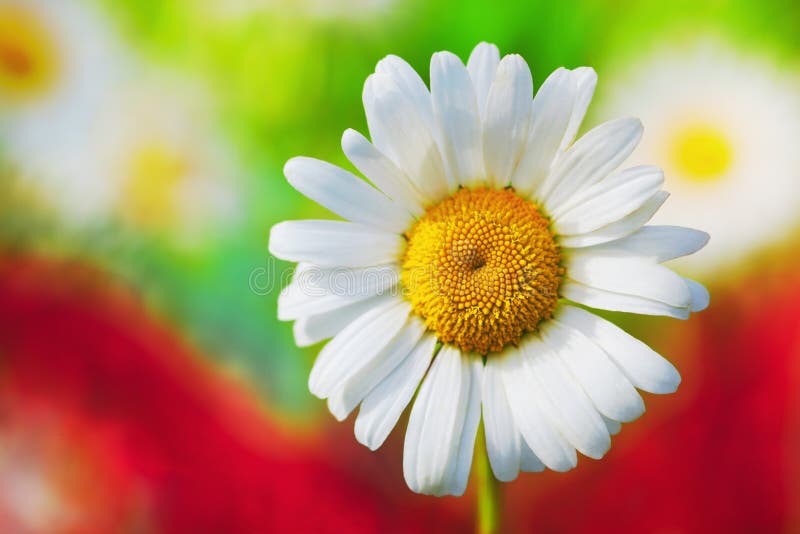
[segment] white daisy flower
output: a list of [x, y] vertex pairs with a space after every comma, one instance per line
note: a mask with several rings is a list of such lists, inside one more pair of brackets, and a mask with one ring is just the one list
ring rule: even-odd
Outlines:
[[633, 162], [658, 161], [663, 164], [668, 187], [674, 196], [654, 218], [654, 222], [665, 224], [687, 223], [711, 233], [715, 237], [704, 254], [683, 259], [679, 265], [692, 273], [703, 273], [733, 265], [761, 247], [788, 237], [800, 222], [800, 184], [797, 170], [800, 166], [800, 152], [796, 149], [800, 135], [800, 78], [786, 74], [777, 66], [762, 58], [747, 57], [718, 42], [708, 41], [683, 47], [673, 46], [650, 54], [620, 75], [602, 106], [600, 115], [609, 117], [631, 112], [641, 117], [648, 128]]
[[80, 512], [69, 505], [68, 495], [64, 495], [66, 488], [60, 487], [52, 472], [54, 466], [47, 464], [40, 450], [43, 446], [31, 442], [30, 437], [11, 433], [4, 429], [0, 451], [0, 509], [3, 513], [0, 525], [12, 532], [52, 532], [55, 527], [72, 527]]
[[[76, 227], [117, 223], [123, 228], [148, 235], [165, 237], [174, 244], [191, 248], [222, 234], [240, 220], [242, 211], [241, 174], [231, 148], [212, 128], [212, 102], [202, 87], [192, 81], [179, 79], [162, 72], [140, 73], [114, 88], [113, 96], [97, 109], [93, 123], [79, 143], [73, 143], [64, 157], [52, 159], [55, 168], [42, 179], [30, 181], [36, 194], [50, 207], [54, 209], [59, 220]], [[51, 187], [48, 178], [59, 181], [58, 185]]]
[[109, 188], [109, 194], [97, 210], [99, 214], [116, 217], [125, 225], [138, 231], [163, 233], [184, 244], [193, 245], [201, 242], [211, 234], [228, 228], [240, 218], [242, 199], [240, 174], [230, 147], [213, 131], [211, 112], [214, 103], [204, 89], [195, 83], [158, 72], [141, 76], [137, 82], [118, 89], [114, 98], [101, 113], [91, 144], [85, 147], [94, 154], [95, 189]]
[[466, 66], [454, 55], [443, 51], [432, 56], [430, 93], [417, 73], [399, 57], [385, 57], [365, 83], [363, 98], [372, 142], [351, 129], [343, 133], [344, 154], [376, 187], [340, 168], [311, 158], [292, 158], [284, 170], [294, 188], [349, 221], [306, 220], [282, 222], [271, 229], [270, 252], [281, 259], [301, 262], [294, 279], [279, 298], [278, 318], [293, 321], [297, 344], [307, 345], [332, 337], [314, 363], [309, 382], [311, 393], [327, 400], [331, 412], [341, 420], [361, 405], [355, 424], [356, 439], [373, 450], [382, 444], [421, 384], [411, 411], [404, 446], [404, 475], [411, 490], [432, 495], [461, 495], [466, 487], [479, 421], [483, 415], [489, 461], [498, 480], [512, 481], [520, 471], [569, 470], [577, 465], [576, 451], [593, 458], [603, 457], [618, 426], [640, 416], [645, 408], [636, 388], [660, 394], [675, 391], [681, 378], [669, 362], [613, 324], [577, 306], [684, 318], [708, 305], [708, 295], [702, 285], [674, 274], [660, 263], [699, 250], [708, 239], [705, 233], [678, 227], [643, 226], [664, 201], [662, 171], [650, 165], [614, 172], [638, 144], [642, 129], [639, 120], [623, 119], [601, 124], [573, 143], [594, 90], [597, 75], [591, 68], [559, 69], [546, 79], [534, 97], [530, 69], [518, 54], [501, 58], [495, 46], [483, 43], [474, 50]]
[[[101, 17], [86, 2], [55, 0], [0, 0], [0, 141], [8, 156], [21, 167], [22, 173], [36, 176], [49, 173], [56, 166], [68, 165], [70, 149], [89, 129], [99, 102], [107, 95], [119, 72], [120, 62], [115, 43]], [[52, 186], [59, 186], [58, 180], [53, 180]]]
[[196, 86], [158, 74], [143, 74], [107, 34], [108, 28], [87, 2], [52, 0], [0, 0], [0, 141], [24, 182], [53, 209], [62, 221], [77, 225], [104, 223], [118, 216], [124, 223], [136, 229], [163, 231], [185, 243], [192, 244], [240, 215], [237, 172], [230, 153], [208, 128], [198, 127], [208, 121], [208, 101]]

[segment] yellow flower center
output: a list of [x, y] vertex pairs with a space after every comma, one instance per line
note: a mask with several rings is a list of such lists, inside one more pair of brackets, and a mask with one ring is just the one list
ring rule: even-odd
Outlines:
[[550, 222], [541, 214], [536, 205], [517, 196], [512, 189], [496, 190], [480, 188], [475, 190], [461, 189], [452, 196], [429, 209], [406, 234], [408, 242], [402, 266], [401, 282], [414, 310], [442, 342], [454, 344], [465, 351], [482, 353], [501, 351], [507, 344], [516, 344], [525, 332], [535, 330], [540, 321], [551, 317], [558, 300], [558, 289], [563, 272], [558, 245], [548, 227]]
[[57, 49], [50, 33], [41, 20], [32, 13], [20, 6], [10, 5], [0, 5], [0, 98], [15, 101], [22, 101], [37, 97], [51, 89], [56, 81], [59, 69]]
[[177, 190], [190, 171], [191, 166], [186, 156], [179, 151], [157, 143], [143, 145], [135, 151], [130, 161], [129, 171], [122, 200], [122, 212], [134, 224], [145, 227], [163, 227], [173, 223], [177, 216]]
[[730, 140], [722, 130], [715, 126], [703, 124], [694, 124], [678, 129], [675, 133], [670, 144], [670, 158], [677, 171], [682, 175], [691, 180], [702, 182], [712, 181], [721, 177], [730, 167], [733, 157], [733, 150]]

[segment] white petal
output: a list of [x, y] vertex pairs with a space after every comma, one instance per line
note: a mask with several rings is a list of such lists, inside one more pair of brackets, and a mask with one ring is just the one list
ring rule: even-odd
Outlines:
[[367, 362], [371, 360], [386, 347], [404, 326], [410, 311], [410, 305], [403, 299], [396, 297], [369, 310], [347, 326], [321, 350], [312, 368], [309, 379], [309, 391], [319, 398], [327, 398], [351, 375]]
[[525, 441], [525, 440], [520, 437], [521, 444], [520, 461], [520, 471], [527, 472], [541, 472], [545, 469], [545, 465], [542, 462], [531, 449]]
[[603, 418], [607, 428], [610, 435], [613, 436], [619, 433], [621, 429], [621, 422], [610, 419], [604, 416]]
[[306, 347], [335, 336], [364, 313], [394, 297], [390, 295], [379, 295], [336, 309], [320, 314], [298, 318], [293, 325], [293, 332], [296, 344], [300, 347]]
[[359, 403], [410, 354], [425, 331], [425, 326], [421, 319], [412, 316], [386, 347], [372, 358], [362, 357], [355, 361], [347, 377], [334, 391], [328, 398], [328, 407], [332, 414], [339, 420], [344, 420]]
[[450, 190], [454, 191], [459, 185], [473, 186], [485, 180], [482, 152], [480, 120], [474, 88], [467, 69], [458, 57], [448, 52], [439, 52], [433, 55], [430, 68], [431, 82], [431, 93], [434, 112], [441, 134], [442, 148], [454, 180], [450, 185]]
[[565, 133], [560, 147], [560, 151], [565, 151], [574, 140], [582, 123], [594, 93], [597, 82], [597, 75], [593, 68], [587, 67], [580, 67], [571, 71], [571, 75], [576, 85], [577, 91], [576, 93], [575, 104], [572, 111], [567, 129]]
[[[365, 103], [369, 127], [373, 137], [373, 143], [399, 167], [403, 169], [418, 191], [423, 194], [426, 202], [433, 203], [447, 196], [448, 192], [447, 177], [443, 161], [436, 142], [424, 119], [417, 108], [397, 86], [392, 78], [381, 74], [373, 74], [368, 79], [371, 89], [368, 93]], [[377, 140], [373, 131], [378, 132]], [[377, 143], [382, 139], [382, 144]]]
[[270, 253], [280, 259], [297, 262], [303, 261], [323, 266], [361, 267], [395, 262], [400, 257], [406, 242], [401, 236], [385, 232], [355, 223], [325, 220], [303, 220], [299, 221], [284, 221], [273, 226], [270, 233], [269, 246]]
[[378, 115], [376, 109], [377, 103], [375, 89], [375, 76], [371, 75], [365, 80], [362, 96], [362, 99], [369, 132], [372, 144], [381, 152], [391, 158], [395, 158], [391, 150], [388, 125], [383, 122]]
[[278, 320], [292, 320], [305, 316], [316, 315], [340, 308], [382, 293], [394, 287], [399, 281], [400, 274], [398, 265], [384, 265], [356, 269], [342, 268], [325, 268], [309, 264], [302, 263], [297, 266], [292, 282], [281, 291], [278, 300]]
[[467, 69], [474, 85], [480, 114], [484, 117], [488, 94], [500, 60], [499, 50], [495, 45], [483, 42], [480, 42], [473, 50], [467, 62]]
[[607, 122], [596, 127], [580, 138], [563, 156], [542, 185], [541, 198], [549, 211], [557, 211], [560, 205], [569, 200], [575, 193], [600, 181], [620, 165], [630, 154], [639, 142], [642, 132], [642, 125], [638, 119], [627, 118]]
[[464, 424], [459, 443], [457, 463], [449, 481], [450, 490], [448, 493], [454, 495], [462, 495], [466, 489], [471, 468], [476, 437], [481, 415], [481, 388], [484, 366], [481, 355], [462, 355], [462, 365], [468, 366], [470, 375], [470, 389]]
[[680, 383], [680, 376], [674, 366], [642, 342], [628, 334], [614, 324], [583, 309], [572, 307], [570, 313], [560, 315], [560, 320], [580, 331], [591, 339], [609, 355], [637, 388], [653, 393], [673, 393]]
[[417, 72], [403, 59], [394, 55], [390, 55], [377, 62], [375, 72], [389, 76], [393, 79], [398, 87], [416, 107], [419, 114], [431, 132], [435, 131], [435, 124], [430, 94], [424, 82]]
[[554, 229], [558, 234], [569, 235], [584, 234], [620, 220], [638, 209], [661, 189], [664, 181], [663, 172], [656, 167], [642, 166], [623, 171], [618, 177], [611, 177], [583, 190], [585, 200], [578, 202], [568, 202], [569, 208], [551, 213], [554, 223]]
[[638, 230], [653, 217], [669, 195], [666, 191], [659, 191], [649, 199], [638, 209], [620, 220], [585, 234], [573, 236], [563, 236], [559, 238], [559, 243], [564, 247], [578, 248], [591, 246], [619, 239], [633, 233]]
[[517, 427], [531, 451], [549, 468], [556, 471], [567, 471], [577, 466], [577, 458], [575, 450], [556, 429], [544, 414], [544, 409], [550, 409], [551, 403], [537, 383], [529, 369], [523, 362], [521, 350], [508, 349], [507, 357], [503, 358], [500, 370], [502, 374], [510, 407]]
[[616, 293], [588, 286], [566, 278], [558, 289], [561, 296], [569, 300], [590, 307], [600, 309], [647, 315], [667, 316], [679, 319], [687, 319], [690, 313], [689, 308], [678, 308], [659, 301], [649, 299], [638, 296]]
[[463, 494], [470, 465], [480, 411], [480, 357], [472, 355], [462, 355], [459, 350], [445, 345], [435, 358], [428, 375], [423, 382], [411, 412], [405, 439], [403, 468], [406, 482], [413, 491], [438, 496]]
[[355, 167], [388, 196], [403, 207], [410, 213], [416, 216], [424, 214], [424, 201], [422, 197], [402, 171], [387, 157], [368, 141], [364, 136], [352, 129], [348, 129], [344, 133], [342, 139], [342, 148], [345, 154]]
[[[604, 351], [579, 331], [569, 326], [567, 322], [552, 320], [541, 328], [541, 336], [567, 366], [574, 377], [602, 415], [620, 421], [633, 421], [644, 413], [645, 408], [643, 400], [630, 382], [609, 358]], [[574, 308], [563, 305], [557, 312], [556, 317], [560, 318], [564, 314], [569, 315]]]
[[640, 258], [624, 258], [594, 255], [589, 248], [575, 251], [566, 258], [567, 268], [567, 275], [570, 279], [591, 287], [611, 292], [642, 297], [648, 299], [662, 302], [674, 307], [685, 308], [691, 304], [691, 295], [682, 278], [667, 267]]
[[690, 308], [692, 312], [698, 312], [707, 308], [710, 302], [710, 296], [708, 290], [701, 284], [691, 279], [684, 277], [684, 280], [691, 294], [691, 306]]
[[498, 368], [499, 364], [499, 359], [505, 357], [501, 354], [488, 358], [484, 371], [482, 399], [486, 446], [490, 464], [494, 474], [498, 480], [506, 482], [514, 480], [518, 474], [520, 466], [520, 450], [521, 440], [508, 402], [501, 372]]
[[428, 334], [421, 339], [411, 353], [379, 384], [369, 393], [361, 404], [355, 426], [355, 436], [358, 441], [372, 450], [379, 448], [388, 436], [416, 391], [431, 361], [436, 343], [435, 336]]
[[523, 360], [537, 382], [530, 387], [541, 388], [550, 400], [550, 406], [544, 412], [551, 422], [569, 442], [585, 455], [599, 460], [610, 448], [610, 437], [600, 415], [586, 394], [572, 376], [565, 365], [553, 351], [560, 347], [557, 343], [563, 340], [550, 337], [543, 342], [527, 343], [522, 346]]
[[413, 220], [410, 214], [399, 205], [355, 175], [327, 162], [307, 157], [296, 157], [289, 160], [284, 167], [284, 173], [291, 185], [305, 196], [325, 207], [334, 213], [350, 221], [380, 228], [390, 232], [401, 233], [411, 226]]
[[533, 101], [527, 142], [522, 157], [512, 175], [511, 182], [513, 186], [520, 195], [525, 196], [536, 192], [549, 174], [551, 166], [568, 124], [572, 111], [576, 94], [576, 89], [568, 70], [561, 68], [551, 74], [537, 91]]
[[609, 190], [622, 186], [631, 180], [635, 180], [642, 175], [663, 174], [660, 168], [654, 166], [642, 165], [616, 172], [604, 178], [598, 183], [593, 186], [582, 189], [576, 192], [570, 199], [559, 206], [557, 210], [551, 212], [551, 216], [558, 216], [575, 207], [590, 200], [600, 192]]
[[519, 55], [508, 55], [500, 62], [496, 75], [489, 92], [483, 130], [483, 151], [487, 174], [490, 184], [496, 187], [503, 187], [510, 182], [512, 172], [519, 161], [526, 143], [532, 106], [533, 84], [529, 67]]
[[610, 256], [633, 257], [645, 258], [659, 263], [694, 253], [704, 247], [710, 238], [707, 233], [693, 229], [674, 226], [644, 226], [632, 234], [624, 238], [585, 249], [599, 255]]
[[[459, 363], [453, 357], [451, 353], [445, 358], [435, 357], [413, 403], [406, 430], [403, 451], [403, 467], [404, 479], [411, 490], [418, 493], [423, 490], [427, 481], [421, 471], [422, 465], [429, 469], [435, 464], [440, 471], [439, 476], [443, 478], [446, 465], [450, 458], [448, 448], [453, 448], [452, 444], [456, 416], [449, 413], [458, 411], [457, 399], [450, 402], [445, 408], [449, 411], [437, 410], [436, 403], [439, 399], [433, 399], [434, 395], [443, 395], [444, 389], [439, 383], [447, 379], [448, 375], [460, 378]], [[435, 443], [422, 442], [426, 420], [435, 417], [448, 442], [439, 443], [445, 447], [438, 455], [429, 450], [434, 447]], [[461, 379], [454, 380], [456, 386], [461, 386]]]

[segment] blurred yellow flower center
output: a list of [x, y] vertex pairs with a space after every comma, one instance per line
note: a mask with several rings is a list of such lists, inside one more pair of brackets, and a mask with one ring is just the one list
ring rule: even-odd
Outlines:
[[0, 97], [15, 101], [22, 101], [37, 97], [51, 89], [57, 77], [59, 68], [57, 49], [47, 28], [35, 15], [19, 6], [9, 5], [0, 5]]
[[525, 332], [535, 330], [540, 321], [551, 317], [558, 301], [558, 290], [562, 273], [559, 248], [548, 227], [549, 223], [534, 204], [519, 197], [511, 190], [496, 190], [480, 188], [475, 190], [462, 189], [426, 212], [405, 235], [408, 241], [402, 267], [401, 279], [407, 297], [416, 313], [425, 319], [428, 328], [435, 332], [442, 342], [454, 344], [463, 350], [483, 354], [500, 351], [508, 344], [516, 344]]
[[671, 142], [671, 159], [678, 172], [689, 179], [702, 182], [714, 180], [721, 177], [730, 167], [733, 157], [733, 149], [730, 141], [722, 130], [714, 126], [702, 124], [696, 124], [678, 129]]
[[128, 219], [140, 226], [158, 227], [167, 225], [173, 222], [177, 215], [177, 189], [190, 171], [190, 163], [184, 154], [170, 147], [155, 143], [145, 145], [136, 150], [129, 164], [129, 171], [122, 201], [122, 210]]

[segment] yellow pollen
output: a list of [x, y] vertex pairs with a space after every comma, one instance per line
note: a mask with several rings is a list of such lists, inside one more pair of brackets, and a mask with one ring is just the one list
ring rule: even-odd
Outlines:
[[461, 189], [452, 196], [429, 209], [406, 234], [408, 241], [402, 267], [401, 279], [406, 295], [415, 311], [442, 342], [451, 343], [466, 351], [484, 354], [501, 351], [507, 344], [517, 344], [524, 333], [535, 330], [540, 321], [551, 318], [558, 301], [558, 289], [563, 272], [559, 249], [548, 227], [549, 223], [534, 204], [519, 197], [511, 189], [499, 190], [480, 188], [473, 190]]
[[39, 96], [51, 89], [55, 82], [59, 70], [57, 49], [47, 28], [35, 15], [19, 6], [9, 5], [0, 5], [0, 97], [15, 101], [27, 100]]
[[173, 148], [154, 143], [144, 145], [135, 150], [131, 159], [121, 207], [122, 214], [133, 223], [143, 227], [162, 227], [170, 225], [177, 217], [177, 194], [180, 186], [191, 171], [191, 164], [187, 156]]
[[733, 157], [733, 150], [730, 140], [723, 131], [716, 127], [704, 124], [693, 124], [677, 130], [670, 144], [670, 158], [680, 174], [691, 180], [702, 182], [712, 181], [721, 177], [730, 167]]

